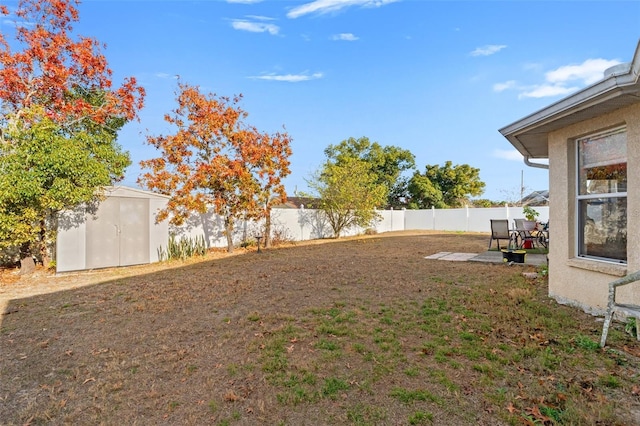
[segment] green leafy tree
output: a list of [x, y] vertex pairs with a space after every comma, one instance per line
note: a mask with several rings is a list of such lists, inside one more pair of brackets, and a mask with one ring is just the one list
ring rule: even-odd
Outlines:
[[487, 199], [474, 199], [470, 201], [472, 202], [473, 207], [484, 208], [499, 207], [501, 203]]
[[[6, 143], [0, 144], [0, 249], [20, 247], [22, 260], [37, 256], [47, 263], [47, 243], [54, 237], [49, 226], [59, 211], [98, 200], [99, 195], [97, 188], [109, 185], [121, 178], [125, 169], [130, 163], [129, 157], [116, 142], [117, 132], [127, 120], [120, 118], [108, 118], [102, 126], [90, 121], [78, 121], [66, 128], [43, 115], [36, 106], [22, 112], [25, 119], [6, 129], [4, 135]], [[22, 273], [29, 272], [30, 267], [25, 264]]]
[[357, 159], [366, 163], [376, 178], [376, 182], [384, 187], [386, 191], [387, 206], [399, 207], [403, 206], [406, 194], [407, 180], [401, 176], [404, 171], [415, 168], [415, 158], [411, 151], [394, 146], [383, 146], [376, 142], [371, 142], [366, 136], [356, 139], [352, 137], [336, 145], [329, 145], [324, 152], [328, 159], [338, 165], [344, 164], [348, 159]]
[[115, 134], [125, 122], [135, 119], [144, 102], [144, 89], [137, 85], [135, 78], [128, 78], [119, 86], [112, 80], [112, 72], [97, 40], [74, 34], [73, 26], [79, 19], [76, 0], [18, 0], [15, 9], [0, 4], [0, 19], [16, 22], [10, 31], [0, 33], [0, 247], [21, 247], [21, 274], [34, 269], [33, 256], [40, 255], [46, 264], [44, 246], [49, 233], [48, 222], [57, 211], [95, 200], [97, 189], [121, 178], [129, 159], [115, 142]]
[[438, 208], [445, 208], [447, 207], [443, 200], [443, 195], [440, 189], [426, 176], [416, 171], [413, 176], [409, 181], [407, 189], [409, 196], [409, 208], [414, 209], [424, 209], [433, 207]]
[[478, 196], [483, 193], [485, 185], [480, 179], [478, 169], [465, 164], [454, 166], [451, 161], [447, 161], [442, 167], [438, 165], [427, 165], [423, 174], [416, 171], [410, 181], [408, 187], [411, 199], [409, 204], [410, 208], [427, 208], [434, 207], [438, 208], [459, 207], [465, 204], [470, 196]]
[[331, 161], [327, 161], [319, 173], [308, 183], [311, 188], [316, 191], [320, 199], [319, 207], [326, 215], [335, 237], [339, 238], [342, 231], [352, 226], [369, 227], [378, 216], [375, 209], [385, 203], [386, 188], [378, 182], [378, 176], [372, 172], [369, 163], [353, 157], [345, 157], [338, 163]]

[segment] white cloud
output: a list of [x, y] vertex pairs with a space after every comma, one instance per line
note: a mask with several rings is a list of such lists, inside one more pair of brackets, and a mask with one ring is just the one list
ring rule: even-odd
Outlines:
[[515, 88], [517, 86], [517, 82], [514, 80], [510, 80], [503, 83], [498, 83], [494, 84], [493, 89], [496, 92], [502, 92], [502, 91]]
[[2, 24], [5, 25], [17, 28], [32, 27], [36, 25], [34, 22], [25, 21], [21, 20], [15, 20], [11, 18], [11, 15], [7, 15], [2, 21]]
[[[507, 82], [494, 84], [493, 90], [499, 92], [510, 89], [514, 89], [520, 92], [517, 98], [539, 98], [561, 96], [565, 96], [580, 90], [582, 87], [593, 84], [600, 80], [604, 77], [604, 71], [608, 68], [622, 63], [617, 60], [593, 59], [587, 59], [583, 63], [576, 65], [568, 65], [559, 67], [544, 74], [545, 80], [543, 83], [531, 86], [527, 86], [521, 85], [512, 80]], [[524, 66], [526, 71], [540, 71], [540, 65], [531, 63]]]
[[577, 65], [569, 65], [560, 67], [545, 74], [547, 81], [551, 83], [563, 83], [569, 81], [573, 81], [577, 80], [581, 81], [586, 85], [592, 84], [602, 79], [604, 75], [603, 74], [607, 68], [620, 64], [622, 62], [615, 60], [608, 60], [597, 58], [599, 59], [588, 59], [581, 64]]
[[315, 79], [319, 79], [323, 77], [323, 73], [314, 73], [310, 75], [306, 73], [300, 74], [280, 74], [282, 75], [274, 74], [269, 74], [258, 76], [253, 76], [249, 78], [256, 79], [274, 81], [294, 82], [298, 82], [307, 81]]
[[238, 20], [233, 20], [231, 25], [235, 29], [244, 31], [255, 32], [260, 33], [267, 32], [272, 35], [277, 35], [280, 29], [277, 25], [273, 24], [263, 23], [265, 22], [259, 22], [244, 20], [236, 19]]
[[340, 41], [355, 41], [359, 39], [360, 38], [356, 36], [351, 33], [343, 33], [335, 35], [334, 35], [330, 38], [333, 40]]
[[522, 66], [523, 70], [528, 71], [540, 72], [544, 69], [543, 65], [539, 63], [529, 62], [527, 63], [526, 63]]
[[258, 15], [246, 15], [246, 17], [253, 20], [266, 21], [273, 21], [276, 19], [270, 17]]
[[523, 161], [523, 157], [521, 153], [515, 149], [506, 150], [504, 149], [495, 149], [493, 152], [493, 156], [497, 158], [504, 159], [512, 161]]
[[310, 14], [324, 14], [337, 12], [343, 9], [351, 6], [370, 7], [380, 7], [400, 0], [315, 0], [293, 8], [287, 13], [287, 17], [293, 19]]
[[174, 75], [162, 72], [158, 72], [154, 75], [158, 78], [165, 79], [176, 79], [179, 77], [176, 75]]
[[499, 52], [501, 50], [507, 47], [506, 45], [484, 45], [486, 46], [479, 47], [470, 53], [471, 56], [489, 56]]
[[546, 84], [542, 85], [536, 86], [528, 90], [526, 90], [518, 95], [519, 98], [538, 98], [558, 96], [563, 95], [567, 95], [580, 89], [577, 87], [567, 87], [561, 84], [554, 85]]

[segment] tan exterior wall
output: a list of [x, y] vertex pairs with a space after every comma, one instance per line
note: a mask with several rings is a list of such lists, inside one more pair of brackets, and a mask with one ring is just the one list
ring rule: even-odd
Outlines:
[[[640, 270], [640, 103], [603, 116], [567, 127], [549, 134], [550, 236], [549, 269], [549, 294], [561, 303], [565, 303], [580, 307], [593, 314], [602, 314], [607, 305], [608, 283], [626, 274]], [[628, 173], [627, 214], [627, 247], [628, 265], [622, 265], [613, 263], [576, 258], [575, 203], [576, 188], [575, 139], [625, 124], [627, 132]], [[640, 305], [640, 282], [621, 289], [617, 300]]]

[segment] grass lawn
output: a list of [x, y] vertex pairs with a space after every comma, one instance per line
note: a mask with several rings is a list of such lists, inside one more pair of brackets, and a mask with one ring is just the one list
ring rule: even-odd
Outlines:
[[606, 351], [598, 348], [602, 322], [574, 308], [563, 306], [548, 298], [546, 278], [526, 279], [521, 275], [531, 267], [423, 259], [439, 251], [479, 253], [487, 249], [488, 235], [425, 232], [394, 234], [284, 247], [222, 258], [179, 263], [171, 262], [137, 269], [138, 275], [122, 276], [122, 270], [111, 270], [91, 275], [102, 282], [73, 289], [9, 300], [0, 319], [0, 424], [54, 424], [381, 425], [572, 424], [632, 425], [640, 421], [640, 345], [617, 323], [612, 326]]

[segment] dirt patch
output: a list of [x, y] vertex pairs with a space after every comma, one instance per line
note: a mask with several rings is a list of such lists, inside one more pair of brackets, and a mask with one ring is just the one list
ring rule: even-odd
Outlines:
[[640, 410], [637, 355], [640, 346], [618, 326], [612, 329], [609, 342], [618, 352], [598, 350], [599, 323], [584, 313], [548, 300], [544, 279], [526, 279], [521, 274], [534, 268], [424, 259], [437, 252], [483, 252], [488, 236], [450, 233], [400, 233], [294, 246], [213, 259], [53, 276], [42, 275], [1, 286], [6, 306], [0, 324], [0, 418], [7, 424], [369, 424], [487, 424], [530, 423], [634, 424], [633, 413]]

